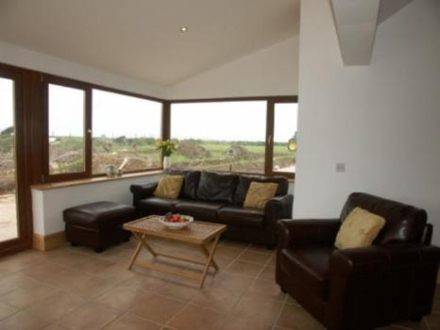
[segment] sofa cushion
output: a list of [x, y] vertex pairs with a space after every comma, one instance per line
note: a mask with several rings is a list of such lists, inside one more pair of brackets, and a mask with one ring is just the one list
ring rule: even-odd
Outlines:
[[160, 179], [156, 188], [153, 194], [156, 197], [169, 198], [174, 199], [178, 197], [184, 180], [184, 176], [180, 175], [163, 175]]
[[233, 198], [237, 183], [237, 174], [228, 174], [202, 171], [200, 176], [199, 185], [197, 191], [197, 195], [198, 199], [206, 201], [220, 202], [233, 203]]
[[243, 227], [248, 228], [252, 227], [256, 228], [260, 228], [264, 227], [264, 211], [260, 209], [245, 209], [241, 206], [225, 206], [219, 209], [218, 214], [218, 222], [235, 227]]
[[182, 187], [180, 193], [179, 198], [186, 199], [196, 199], [196, 192], [199, 182], [201, 172], [197, 170], [170, 169], [167, 169], [166, 173], [174, 175], [184, 175], [184, 179]]
[[246, 208], [251, 208], [264, 209], [268, 201], [275, 196], [278, 185], [277, 183], [269, 183], [251, 182], [243, 206]]
[[278, 184], [277, 190], [275, 195], [278, 196], [286, 195], [288, 192], [288, 180], [284, 177], [279, 176], [269, 177], [261, 176], [253, 175], [255, 176], [247, 175], [240, 175], [238, 178], [237, 188], [236, 188], [234, 196], [234, 204], [243, 205], [251, 182], [272, 182]]
[[175, 209], [177, 213], [193, 216], [195, 220], [204, 221], [217, 222], [217, 213], [220, 208], [225, 204], [216, 202], [192, 201], [182, 201], [176, 205]]
[[150, 215], [154, 214], [159, 215], [163, 215], [167, 213], [167, 212], [171, 212], [175, 213], [175, 205], [180, 201], [177, 199], [170, 199], [155, 197], [151, 197], [149, 198], [143, 199], [138, 202], [137, 210], [142, 210], [141, 214], [146, 215]]
[[370, 246], [378, 234], [385, 224], [385, 220], [384, 218], [359, 207], [355, 207], [342, 224], [337, 234], [335, 242], [335, 246], [340, 249], [347, 248], [352, 248]]

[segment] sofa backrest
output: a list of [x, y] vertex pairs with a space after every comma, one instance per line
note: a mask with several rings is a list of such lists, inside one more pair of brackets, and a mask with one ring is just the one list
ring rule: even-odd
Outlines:
[[427, 221], [427, 214], [425, 210], [409, 205], [365, 193], [355, 192], [350, 194], [341, 212], [340, 218], [342, 222], [355, 207], [359, 207], [367, 210], [372, 213], [382, 216], [386, 221], [385, 225], [380, 232], [373, 244], [377, 245], [400, 244], [421, 243]]
[[183, 175], [184, 179], [182, 187], [178, 198], [191, 199], [197, 199], [197, 190], [199, 183], [201, 172], [197, 170], [170, 169], [166, 169], [166, 174], [175, 175]]
[[288, 194], [289, 183], [286, 177], [280, 176], [267, 177], [262, 175], [249, 175], [224, 172], [217, 172], [181, 169], [167, 169], [165, 174], [178, 175], [183, 175], [185, 176], [182, 188], [178, 198], [195, 199], [233, 203], [237, 205], [243, 205], [251, 182], [253, 181], [260, 182], [270, 182], [278, 184], [276, 196], [282, 196]]

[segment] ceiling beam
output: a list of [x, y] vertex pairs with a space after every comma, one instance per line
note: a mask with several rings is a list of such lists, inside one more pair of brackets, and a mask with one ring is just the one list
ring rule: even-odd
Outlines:
[[338, 36], [343, 61], [344, 65], [350, 66], [369, 65], [371, 58], [378, 18], [380, 4], [380, 0], [331, 0], [335, 23]]

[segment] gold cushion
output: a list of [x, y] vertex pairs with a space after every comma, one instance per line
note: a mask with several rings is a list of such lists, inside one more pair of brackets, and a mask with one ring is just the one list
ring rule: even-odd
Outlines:
[[385, 224], [385, 219], [382, 217], [359, 207], [355, 207], [350, 213], [339, 229], [336, 237], [335, 246], [340, 249], [370, 246]]
[[278, 183], [263, 183], [252, 181], [247, 192], [245, 200], [243, 204], [245, 208], [252, 208], [263, 209], [268, 201], [270, 199], [274, 197], [278, 188]]
[[157, 197], [176, 199], [179, 195], [183, 182], [185, 176], [177, 175], [165, 175], [160, 178], [157, 187], [153, 194]]

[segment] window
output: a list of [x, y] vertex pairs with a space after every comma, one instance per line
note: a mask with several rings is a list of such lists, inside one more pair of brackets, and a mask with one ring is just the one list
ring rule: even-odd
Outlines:
[[48, 135], [49, 157], [49, 175], [58, 174], [85, 172], [85, 94], [84, 90], [52, 84], [48, 85], [48, 124], [49, 128]]
[[289, 140], [296, 135], [297, 99], [293, 97], [279, 98], [252, 99], [235, 101], [223, 100], [206, 102], [202, 101], [192, 102], [171, 102], [170, 129], [170, 138], [178, 143], [178, 151], [172, 157], [172, 167], [179, 168], [192, 168], [272, 175], [281, 174], [293, 178], [295, 170], [295, 151], [291, 151], [287, 148]]
[[45, 89], [45, 128], [44, 133], [46, 142], [44, 150], [44, 181], [49, 182], [85, 178], [95, 175], [105, 175], [106, 169], [110, 166], [121, 168], [125, 173], [153, 169], [161, 169], [161, 153], [156, 149], [155, 142], [162, 137], [162, 120], [163, 102], [125, 93], [99, 89], [92, 85], [68, 79], [48, 75], [43, 77]]
[[143, 170], [151, 168], [159, 168], [161, 163], [161, 153], [155, 149], [155, 142], [161, 138], [162, 103], [145, 99], [102, 90], [94, 89], [92, 95], [92, 174], [103, 174], [108, 166], [123, 167], [123, 171], [128, 172]]
[[274, 107], [274, 121], [273, 144], [272, 167], [272, 171], [275, 173], [295, 173], [296, 147], [297, 125], [297, 103], [288, 102], [284, 103], [275, 102]]

